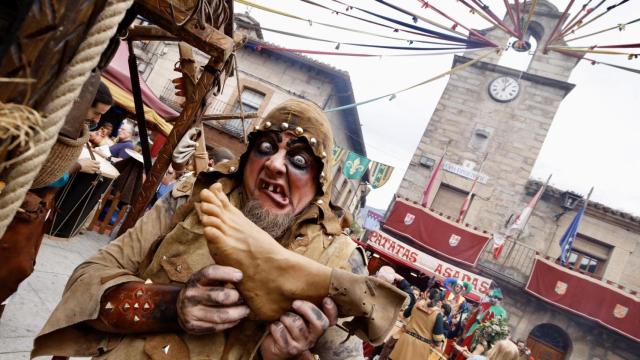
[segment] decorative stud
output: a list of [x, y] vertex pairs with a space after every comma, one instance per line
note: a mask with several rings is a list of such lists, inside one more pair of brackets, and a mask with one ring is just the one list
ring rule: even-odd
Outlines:
[[269, 129], [271, 126], [272, 125], [271, 122], [268, 121], [264, 123], [263, 126], [264, 129]]
[[111, 302], [109, 302], [105, 305], [105, 309], [110, 310], [114, 308], [114, 307]]
[[153, 281], [151, 279], [147, 278], [144, 284], [146, 285], [153, 284]]
[[254, 128], [255, 132], [256, 131], [260, 130], [259, 126], [257, 125], [255, 125]]
[[170, 346], [171, 345], [167, 345], [163, 347], [162, 346], [162, 351], [166, 354], [168, 354]]
[[140, 290], [136, 291], [135, 295], [136, 297], [140, 297], [144, 295], [142, 294], [144, 294], [142, 290], [138, 289]]
[[316, 201], [316, 204], [319, 205], [323, 205], [324, 201], [321, 199], [320, 199]]
[[317, 143], [317, 139], [313, 137], [312, 136], [309, 140], [310, 145], [315, 146]]
[[130, 306], [128, 303], [125, 303], [123, 306], [123, 310], [125, 310], [125, 311], [129, 310]]
[[146, 310], [150, 309], [150, 307], [149, 303], [145, 302], [144, 306], [143, 307], [144, 310]]
[[321, 154], [321, 158], [323, 159], [326, 158], [327, 155], [326, 152], [323, 151]]
[[229, 168], [230, 173], [235, 173], [237, 169], [235, 168], [237, 167], [233, 167], [233, 166]]
[[182, 265], [177, 265], [176, 267], [176, 271], [179, 273], [181, 273], [182, 269]]
[[285, 122], [282, 122], [280, 126], [281, 130], [283, 130], [283, 131], [288, 129], [289, 128], [289, 124]]
[[140, 320], [140, 318], [136, 315], [134, 315], [133, 321], [135, 322], [139, 322]]
[[135, 303], [133, 307], [135, 309], [139, 309], [139, 304], [137, 303]]
[[294, 131], [295, 135], [300, 136], [304, 133], [304, 130], [300, 127], [296, 127]]
[[322, 171], [320, 175], [321, 178], [324, 179], [325, 175], [324, 171]]
[[162, 256], [162, 260], [167, 260], [168, 259], [167, 256]]

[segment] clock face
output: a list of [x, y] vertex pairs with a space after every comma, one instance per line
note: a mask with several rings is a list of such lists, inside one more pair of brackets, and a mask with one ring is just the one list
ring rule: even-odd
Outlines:
[[491, 97], [495, 100], [499, 102], [507, 102], [511, 101], [516, 98], [520, 90], [520, 86], [517, 80], [511, 77], [506, 76], [502, 76], [495, 79], [489, 84], [489, 93]]

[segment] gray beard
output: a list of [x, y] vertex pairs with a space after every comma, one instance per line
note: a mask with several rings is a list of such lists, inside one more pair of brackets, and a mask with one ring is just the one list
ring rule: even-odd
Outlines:
[[280, 238], [290, 227], [293, 223], [294, 219], [294, 214], [274, 214], [262, 207], [262, 205], [256, 200], [250, 200], [243, 203], [242, 209], [242, 213], [249, 219], [279, 242], [281, 243]]

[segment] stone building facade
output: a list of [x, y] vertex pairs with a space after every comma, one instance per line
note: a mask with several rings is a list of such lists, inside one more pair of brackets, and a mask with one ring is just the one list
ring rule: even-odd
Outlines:
[[[348, 73], [307, 57], [296, 54], [277, 52], [267, 48], [273, 44], [265, 42], [258, 22], [248, 15], [235, 14], [236, 31], [244, 32], [248, 37], [246, 45], [236, 52], [239, 78], [233, 77], [228, 79], [221, 94], [210, 100], [206, 114], [240, 114], [239, 98], [242, 92], [242, 111], [255, 112], [260, 116], [265, 115], [276, 105], [290, 98], [302, 98], [312, 101], [323, 109], [327, 109], [355, 102], [352, 87]], [[175, 88], [170, 79], [178, 77], [178, 73], [172, 70], [179, 57], [177, 44], [168, 42], [155, 42], [148, 45], [155, 48], [145, 48], [139, 53], [140, 71], [151, 89], [167, 104], [177, 108], [182, 99], [175, 96]], [[245, 145], [244, 134], [259, 122], [259, 118], [241, 120], [237, 118], [232, 120], [204, 121], [204, 127], [207, 147], [225, 147], [237, 154], [243, 153]], [[341, 147], [366, 156], [366, 151], [360, 125], [357, 108], [344, 111], [327, 113], [333, 130], [335, 143]], [[365, 179], [358, 181], [345, 179], [340, 170], [340, 165], [336, 164], [331, 170], [334, 185], [332, 201], [355, 215], [362, 205], [369, 190]], [[204, 54], [194, 50], [197, 64], [205, 64], [208, 57]]]
[[[464, 222], [491, 232], [501, 232], [525, 206], [542, 184], [530, 179], [531, 172], [556, 112], [564, 98], [575, 86], [566, 81], [577, 62], [575, 58], [553, 52], [545, 53], [542, 48], [562, 13], [549, 2], [541, 0], [537, 4], [529, 31], [530, 41], [538, 45], [523, 71], [499, 65], [500, 57], [494, 53], [467, 68], [452, 74], [398, 189], [398, 196], [421, 202], [423, 191], [438, 161], [445, 151], [443, 170], [439, 172], [428, 202], [432, 208], [451, 216], [455, 219], [477, 176], [478, 182]], [[533, 297], [523, 290], [530, 273], [536, 253], [554, 259], [560, 256], [559, 241], [583, 200], [581, 196], [569, 206], [566, 199], [577, 194], [548, 187], [517, 242], [507, 241], [501, 261], [491, 259], [489, 245], [474, 271], [491, 278], [505, 291], [505, 303], [515, 338], [528, 339], [531, 346], [537, 347], [536, 359], [640, 359], [640, 343], [587, 319]], [[610, 208], [604, 205], [592, 203], [586, 210], [569, 261], [573, 269], [629, 292], [636, 297], [640, 286], [640, 218]], [[502, 31], [492, 28], [481, 32], [500, 45], [506, 45], [511, 39]], [[476, 52], [454, 57], [453, 66], [468, 62], [483, 53]], [[528, 12], [530, 3], [525, 3], [524, 13]], [[587, 189], [571, 189], [585, 193]], [[509, 87], [514, 88], [518, 89], [509, 93]]]

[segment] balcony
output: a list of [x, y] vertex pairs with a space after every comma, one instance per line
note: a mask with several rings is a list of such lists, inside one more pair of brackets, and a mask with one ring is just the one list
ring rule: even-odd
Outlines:
[[532, 269], [537, 251], [533, 248], [519, 242], [511, 240], [506, 240], [500, 257], [497, 260], [493, 258], [492, 245], [486, 246], [476, 266], [489, 273], [494, 277], [510, 283], [519, 287], [525, 286]]

